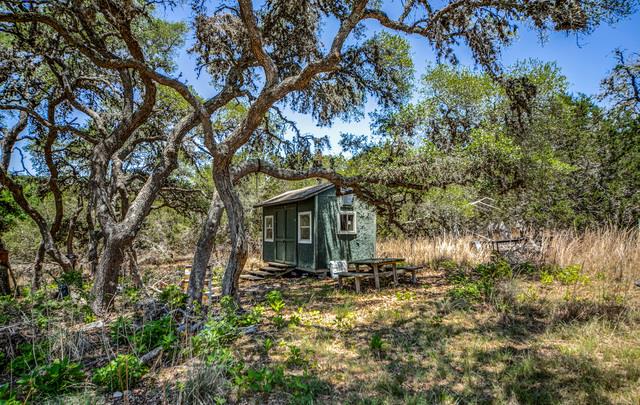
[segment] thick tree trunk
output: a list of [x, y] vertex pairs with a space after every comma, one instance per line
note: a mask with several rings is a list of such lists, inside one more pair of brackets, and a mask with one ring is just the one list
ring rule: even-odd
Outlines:
[[9, 260], [8, 251], [4, 247], [2, 240], [0, 238], [0, 296], [5, 295], [10, 295], [12, 292], [10, 283], [9, 270]]
[[198, 304], [201, 304], [203, 287], [204, 288], [206, 272], [213, 248], [215, 243], [215, 239], [224, 209], [224, 205], [217, 193], [213, 196], [207, 217], [201, 229], [194, 255], [187, 294], [189, 295], [188, 302], [190, 308]]
[[244, 223], [244, 209], [237, 193], [234, 188], [231, 175], [228, 166], [214, 169], [214, 179], [216, 188], [224, 204], [229, 224], [229, 228], [231, 243], [231, 251], [223, 278], [222, 287], [222, 295], [231, 296], [237, 301], [238, 299], [238, 285], [240, 276], [246, 262], [248, 254], [248, 247]]
[[32, 270], [32, 274], [31, 287], [32, 291], [36, 291], [41, 288], [42, 270], [42, 265], [45, 255], [45, 247], [44, 242], [41, 242], [37, 251]]
[[139, 268], [137, 261], [137, 254], [134, 247], [130, 245], [130, 247], [126, 249], [126, 253], [128, 261], [129, 274], [135, 288], [139, 289], [143, 287], [143, 283], [142, 279], [140, 275]]
[[104, 247], [100, 256], [94, 277], [94, 283], [92, 291], [93, 298], [92, 307], [93, 311], [97, 314], [103, 314], [108, 311], [113, 303], [113, 299], [116, 293], [118, 274], [124, 259], [123, 255], [122, 242], [114, 237], [106, 237]]

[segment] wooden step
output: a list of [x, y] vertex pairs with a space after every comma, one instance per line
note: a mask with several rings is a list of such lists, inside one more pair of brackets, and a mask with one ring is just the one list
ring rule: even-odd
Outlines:
[[242, 279], [255, 281], [256, 280], [263, 280], [264, 278], [262, 277], [249, 274], [243, 274], [239, 277]]
[[255, 269], [253, 269], [246, 272], [246, 274], [260, 276], [264, 277], [273, 276], [273, 273], [266, 271]]
[[261, 271], [268, 272], [272, 274], [280, 274], [288, 272], [294, 269], [292, 268], [294, 267], [289, 267], [285, 268], [281, 267], [275, 267], [268, 266], [260, 268]]
[[284, 268], [288, 269], [289, 268], [294, 267], [294, 266], [287, 264], [275, 262], [268, 262], [268, 266], [271, 267]]

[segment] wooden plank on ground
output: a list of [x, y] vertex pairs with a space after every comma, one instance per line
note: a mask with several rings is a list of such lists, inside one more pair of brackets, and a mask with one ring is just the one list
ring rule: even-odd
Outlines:
[[242, 279], [249, 280], [262, 280], [265, 278], [258, 276], [251, 275], [249, 274], [243, 274], [239, 277]]

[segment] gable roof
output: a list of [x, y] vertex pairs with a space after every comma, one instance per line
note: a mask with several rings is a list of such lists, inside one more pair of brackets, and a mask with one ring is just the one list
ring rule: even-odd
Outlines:
[[257, 204], [253, 207], [260, 207], [271, 206], [301, 201], [305, 200], [331, 188], [336, 187], [331, 183], [323, 183], [317, 185], [289, 191], [286, 192], [273, 197]]

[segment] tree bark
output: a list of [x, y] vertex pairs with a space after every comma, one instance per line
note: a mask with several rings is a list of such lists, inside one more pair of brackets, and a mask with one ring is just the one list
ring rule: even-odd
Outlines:
[[248, 254], [248, 246], [244, 223], [244, 209], [237, 193], [234, 188], [231, 174], [228, 165], [219, 165], [214, 170], [214, 179], [216, 188], [224, 205], [228, 218], [231, 243], [231, 251], [224, 274], [222, 284], [222, 295], [232, 297], [238, 302], [238, 285], [240, 276], [246, 262]]
[[194, 254], [187, 293], [188, 295], [188, 305], [191, 309], [195, 304], [201, 304], [203, 287], [204, 288], [206, 272], [215, 243], [215, 239], [220, 223], [224, 209], [224, 204], [217, 194], [212, 198], [207, 217], [202, 227]]
[[8, 251], [4, 247], [2, 240], [0, 238], [0, 296], [6, 295], [10, 295], [12, 292], [10, 283], [9, 270], [9, 262]]
[[44, 259], [45, 253], [45, 247], [43, 242], [41, 242], [37, 251], [32, 270], [32, 274], [31, 287], [32, 291], [36, 291], [41, 288], [42, 270], [42, 264]]
[[137, 261], [137, 255], [134, 247], [132, 245], [126, 249], [126, 255], [128, 260], [129, 274], [135, 288], [139, 289], [143, 287], [143, 283], [142, 279], [140, 275], [139, 268]]
[[104, 314], [111, 306], [116, 292], [117, 284], [117, 280], [122, 263], [124, 259], [123, 254], [122, 243], [123, 242], [112, 236], [105, 237], [105, 243], [97, 265], [96, 272], [94, 276], [94, 284], [92, 290], [93, 300], [91, 305], [93, 310], [96, 314]]

